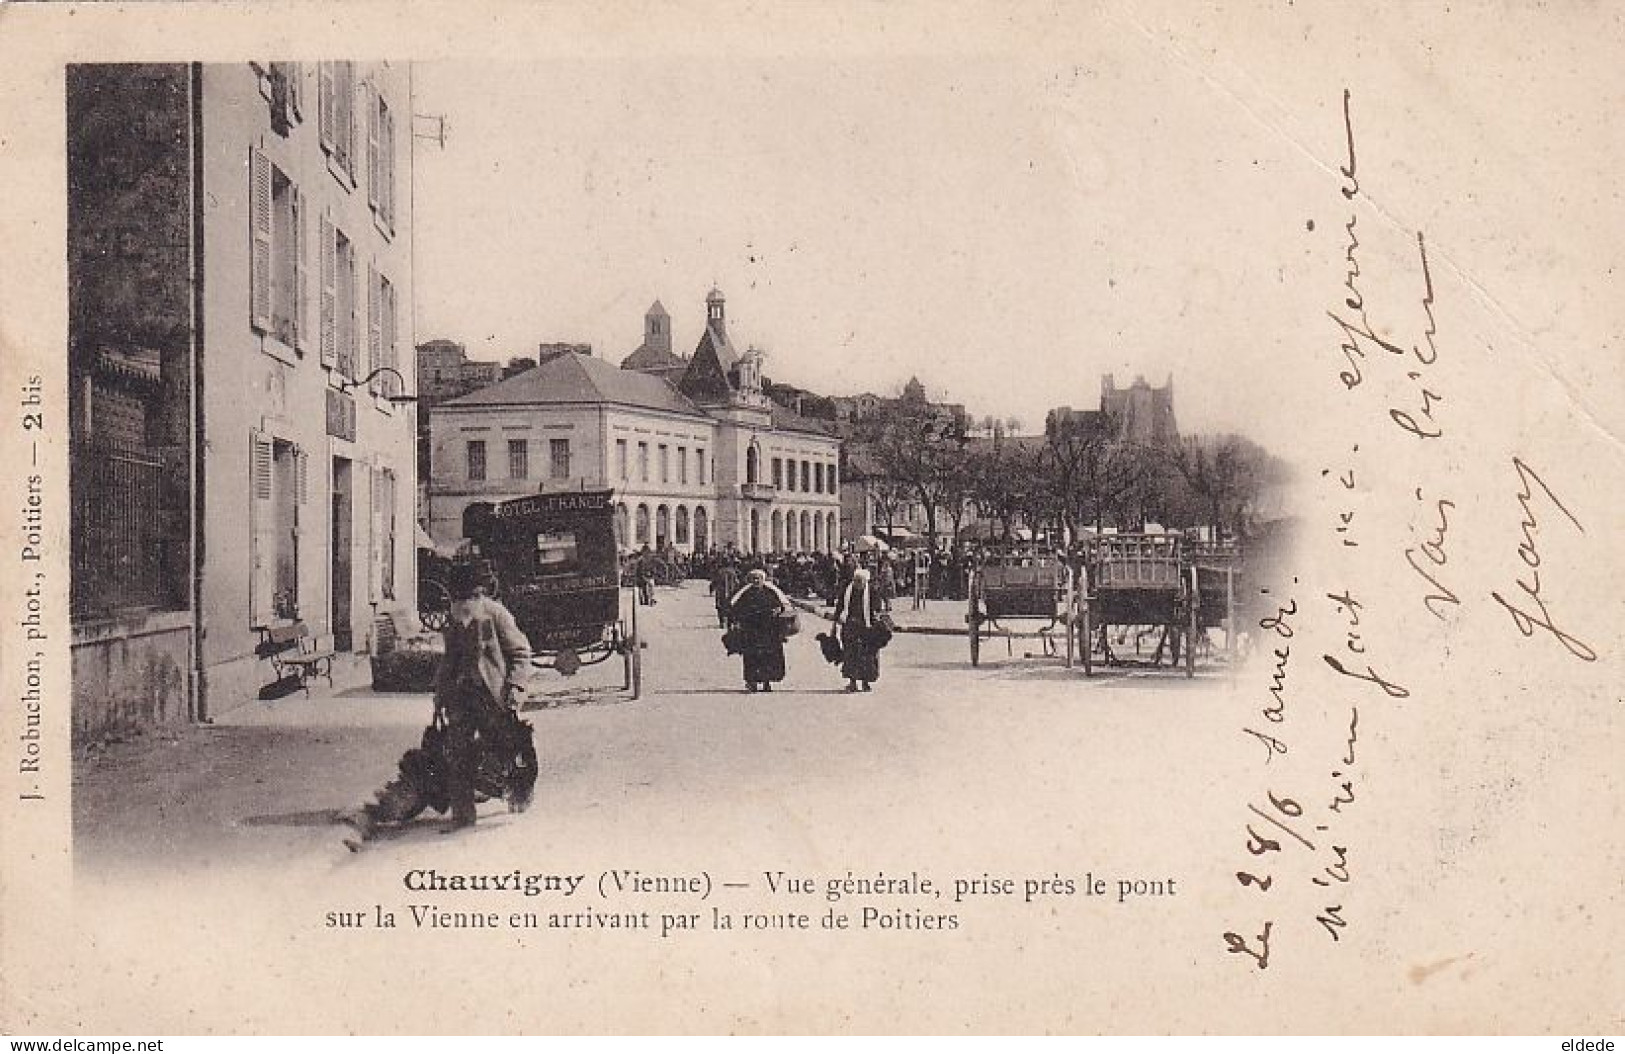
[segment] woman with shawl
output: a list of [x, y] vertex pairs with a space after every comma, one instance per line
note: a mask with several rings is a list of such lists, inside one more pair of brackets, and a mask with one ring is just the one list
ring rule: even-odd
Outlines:
[[880, 596], [870, 585], [870, 571], [859, 567], [841, 594], [832, 618], [837, 628], [842, 647], [842, 673], [849, 679], [845, 691], [852, 692], [872, 690], [872, 683], [879, 678], [879, 650], [876, 646], [875, 633], [882, 612]]
[[771, 683], [784, 679], [786, 668], [781, 616], [792, 610], [790, 601], [768, 578], [766, 572], [758, 568], [749, 572], [747, 583], [733, 595], [728, 604], [728, 618], [740, 637], [738, 648], [742, 652], [744, 681], [748, 692], [771, 691]]

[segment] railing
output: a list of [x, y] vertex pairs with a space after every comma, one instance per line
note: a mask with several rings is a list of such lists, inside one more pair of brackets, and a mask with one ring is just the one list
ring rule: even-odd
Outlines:
[[146, 454], [102, 449], [87, 451], [73, 458], [71, 485], [71, 610], [74, 615], [91, 615], [135, 607], [171, 607], [162, 574], [163, 554], [167, 544], [184, 544], [185, 539], [164, 539], [161, 532], [164, 467], [161, 460]]

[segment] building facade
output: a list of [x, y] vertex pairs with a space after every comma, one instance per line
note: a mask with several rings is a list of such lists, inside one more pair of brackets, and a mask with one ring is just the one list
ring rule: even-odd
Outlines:
[[67, 74], [69, 219], [73, 671], [76, 733], [209, 717], [254, 698], [275, 676], [264, 647], [273, 628], [303, 624], [317, 646], [353, 656], [369, 650], [378, 616], [416, 612], [412, 531], [415, 494], [411, 242], [411, 69], [399, 63], [73, 65]]
[[616, 528], [622, 549], [669, 548], [690, 552], [731, 546], [742, 551], [832, 550], [839, 545], [839, 439], [829, 427], [771, 403], [762, 390], [760, 352], [736, 353], [727, 335], [723, 294], [713, 291], [707, 302], [707, 325], [693, 356], [683, 360], [670, 352], [669, 316], [657, 301], [645, 317], [645, 344], [619, 367], [576, 351], [548, 356], [533, 370], [439, 406], [431, 420], [430, 534], [442, 545], [462, 539], [462, 512], [472, 502], [502, 500], [542, 490], [610, 487], [616, 491]]

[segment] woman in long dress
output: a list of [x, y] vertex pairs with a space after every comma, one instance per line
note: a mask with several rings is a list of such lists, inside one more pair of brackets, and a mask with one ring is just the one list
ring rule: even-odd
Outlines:
[[731, 599], [728, 605], [728, 618], [739, 633], [746, 690], [770, 692], [772, 683], [784, 679], [786, 668], [781, 616], [791, 610], [790, 601], [769, 579], [765, 571], [755, 568], [749, 572], [748, 581]]
[[879, 679], [879, 650], [874, 646], [873, 632], [882, 612], [880, 599], [876, 590], [871, 588], [869, 570], [858, 568], [841, 594], [832, 617], [842, 645], [842, 674], [848, 678], [846, 692], [870, 691], [873, 683]]

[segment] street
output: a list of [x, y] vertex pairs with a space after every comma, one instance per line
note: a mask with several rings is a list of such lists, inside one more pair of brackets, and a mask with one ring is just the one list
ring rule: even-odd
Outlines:
[[[659, 604], [638, 611], [645, 650], [644, 698], [633, 702], [620, 690], [622, 666], [616, 659], [567, 679], [549, 670], [538, 673], [526, 715], [535, 727], [542, 772], [533, 813], [509, 818], [499, 801], [482, 806], [481, 850], [503, 850], [565, 835], [578, 823], [603, 839], [602, 822], [657, 832], [699, 818], [717, 838], [731, 831], [763, 848], [762, 831], [794, 822], [798, 851], [836, 835], [842, 841], [906, 844], [916, 836], [937, 855], [936, 831], [950, 819], [963, 823], [1001, 801], [1017, 808], [1031, 831], [1065, 832], [1088, 802], [1109, 805], [1119, 793], [1171, 806], [1200, 796], [1174, 774], [1194, 762], [1216, 712], [1212, 673], [1190, 681], [1170, 670], [1098, 673], [1089, 679], [1053, 658], [1022, 658], [1041, 642], [1017, 639], [1013, 658], [1000, 640], [984, 647], [982, 667], [972, 670], [964, 636], [900, 633], [883, 655], [882, 679], [872, 694], [847, 695], [838, 671], [819, 656], [815, 637], [828, 623], [803, 612], [803, 632], [787, 644], [788, 676], [769, 696], [744, 693], [738, 658], [725, 656], [703, 582], [659, 590]], [[298, 695], [234, 708], [211, 726], [190, 729], [88, 766], [76, 790], [75, 824], [82, 869], [124, 868], [158, 856], [171, 865], [191, 857], [252, 863], [331, 855], [340, 835], [331, 814], [369, 798], [420, 733], [432, 706], [426, 695], [344, 691], [326, 694], [319, 684], [310, 699]], [[897, 603], [898, 622], [946, 628], [959, 619], [963, 601], [932, 601], [922, 618], [905, 598]], [[383, 841], [382, 854], [442, 846], [428, 817]], [[1102, 778], [1121, 769], [1126, 785]], [[821, 832], [818, 815], [839, 819]]]
[[[789, 646], [789, 678], [770, 695], [744, 693], [737, 660], [724, 657], [705, 587], [690, 581], [639, 612], [649, 643], [643, 700], [581, 689], [619, 679], [620, 669], [540, 682], [556, 705], [530, 710], [542, 761], [535, 805], [521, 816], [487, 802], [476, 828], [444, 836], [428, 817], [352, 855], [333, 814], [368, 798], [429, 718], [429, 698], [358, 691], [246, 705], [216, 725], [114, 747], [75, 784], [75, 960], [99, 1028], [144, 1030], [665, 1031], [675, 1020], [705, 1031], [966, 1031], [999, 1020], [1055, 1031], [1243, 1030], [1263, 1018], [1284, 1029], [1355, 1027], [1372, 1020], [1335, 995], [1354, 975], [1376, 986], [1397, 1027], [1440, 1019], [1466, 1029], [1474, 1010], [1423, 999], [1385, 941], [1362, 941], [1331, 957], [1308, 916], [1291, 922], [1276, 951], [1320, 996], [1283, 1004], [1220, 939], [1231, 927], [1257, 926], [1237, 877], [1263, 759], [1239, 729], [1260, 670], [1113, 671], [1087, 679], [1053, 659], [1021, 659], [996, 642], [972, 670], [964, 637], [898, 633], [873, 694], [845, 694], [837, 671], [819, 660], [812, 617]], [[1437, 922], [1410, 916], [1415, 948], [1449, 947], [1451, 916], [1443, 893]], [[1369, 912], [1407, 879], [1363, 872], [1356, 911]], [[253, 985], [252, 998], [195, 1004], [195, 993], [222, 983]], [[1489, 982], [1509, 992], [1523, 975], [1511, 959]], [[958, 604], [932, 603], [926, 621], [950, 626]], [[1578, 988], [1553, 1014], [1601, 996]], [[162, 970], [150, 969], [153, 941], [165, 947]]]
[[[542, 766], [535, 805], [521, 816], [487, 802], [477, 828], [448, 836], [428, 817], [351, 855], [332, 814], [369, 798], [430, 716], [429, 697], [351, 692], [246, 705], [224, 719], [84, 766], [75, 801], [77, 918], [94, 950], [83, 969], [121, 979], [138, 970], [155, 931], [176, 942], [165, 971], [104, 1005], [108, 1019], [192, 1025], [187, 994], [274, 943], [279, 962], [302, 964], [266, 982], [283, 995], [210, 1011], [227, 1028], [343, 1028], [355, 1020], [393, 1029], [659, 1029], [678, 1014], [713, 1030], [963, 1028], [1012, 1013], [1011, 993], [1027, 993], [1022, 1014], [1060, 1030], [1101, 1028], [1119, 976], [1109, 963], [1137, 960], [1152, 979], [1190, 970], [1191, 945], [1141, 938], [1166, 924], [1216, 946], [1219, 926], [1200, 891], [1224, 876], [1192, 874], [1190, 861], [1219, 858], [1204, 833], [1224, 830], [1210, 788], [1222, 674], [1114, 673], [1087, 680], [1053, 660], [1005, 659], [1001, 644], [973, 671], [964, 636], [897, 634], [874, 693], [846, 694], [838, 671], [820, 660], [812, 615], [789, 645], [789, 677], [770, 694], [745, 694], [738, 659], [724, 656], [705, 585], [690, 581], [639, 613], [648, 641], [644, 699], [580, 690], [620, 679], [619, 665], [566, 682], [548, 672], [540, 686], [594, 699], [531, 710]], [[586, 876], [574, 897], [419, 891], [407, 876], [515, 873]], [[482, 965], [448, 982], [446, 1003], [400, 1001], [393, 973], [458, 950]], [[542, 931], [424, 930], [412, 913], [491, 911], [536, 911]], [[599, 893], [597, 878], [612, 869], [655, 883], [691, 876], [737, 885], [709, 896]], [[919, 877], [936, 883], [937, 895], [829, 895], [828, 884]], [[609, 930], [593, 924], [607, 913], [649, 910], [648, 930]], [[696, 1008], [692, 995], [722, 985], [736, 998]], [[950, 625], [961, 603], [931, 603], [928, 621]], [[713, 909], [734, 915], [750, 931], [714, 931]], [[1124, 1005], [1120, 1025], [1144, 1029], [1155, 1024]], [[965, 988], [985, 971], [998, 971], [1009, 983]], [[379, 907], [394, 911], [400, 930], [376, 929]], [[852, 930], [823, 930], [833, 911], [848, 914]], [[786, 878], [806, 882], [813, 894], [782, 893]], [[335, 911], [364, 929], [333, 930]], [[1146, 894], [1118, 898], [1122, 879]], [[954, 882], [982, 890], [956, 900]]]

